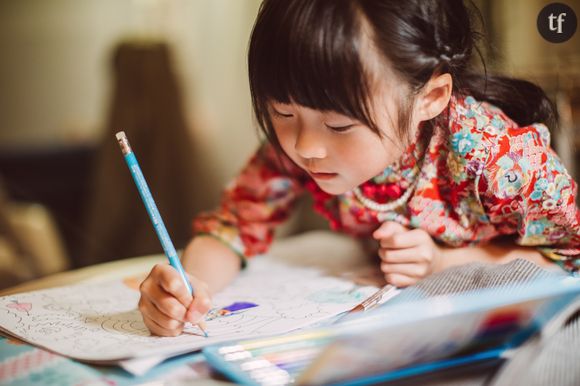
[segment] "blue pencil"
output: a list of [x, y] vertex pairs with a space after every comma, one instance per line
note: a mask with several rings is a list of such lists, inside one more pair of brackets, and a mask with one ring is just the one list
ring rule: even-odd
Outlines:
[[[125, 133], [121, 131], [115, 134], [118, 141], [125, 159], [140, 195], [144, 203], [155, 230], [171, 266], [178, 271], [189, 292], [194, 295], [193, 289], [186, 275], [175, 248], [172, 242], [159, 212], [136, 158], [130, 146]], [[206, 337], [208, 336], [203, 326], [203, 322], [198, 325]]]

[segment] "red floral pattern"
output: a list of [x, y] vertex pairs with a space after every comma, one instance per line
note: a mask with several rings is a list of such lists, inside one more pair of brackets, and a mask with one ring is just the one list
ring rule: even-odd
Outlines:
[[436, 241], [456, 247], [482, 243], [502, 235], [515, 235], [517, 244], [531, 246], [550, 246], [540, 250], [569, 271], [576, 272], [580, 266], [580, 212], [575, 204], [576, 185], [550, 146], [548, 129], [540, 123], [521, 128], [495, 106], [466, 97], [458, 98], [452, 97], [447, 114], [439, 121], [447, 124], [436, 126], [426, 146], [412, 145], [396, 163], [386, 168], [384, 172], [359, 186], [364, 196], [383, 204], [398, 198], [418, 179], [416, 187], [406, 204], [392, 211], [377, 212], [364, 207], [351, 191], [335, 197], [322, 191], [310, 177], [285, 157], [277, 155], [272, 145], [264, 144], [226, 189], [219, 209], [200, 215], [194, 222], [195, 232], [214, 235], [244, 257], [266, 252], [272, 240], [275, 226], [287, 219], [298, 196], [306, 191], [313, 196], [315, 209], [329, 221], [332, 229], [361, 237], [368, 237], [384, 221], [396, 221], [408, 227], [425, 229]]

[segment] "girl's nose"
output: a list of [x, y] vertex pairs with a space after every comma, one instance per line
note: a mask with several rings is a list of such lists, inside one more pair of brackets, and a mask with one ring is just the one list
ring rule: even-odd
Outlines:
[[295, 149], [298, 155], [304, 159], [323, 158], [327, 157], [327, 153], [322, 134], [317, 132], [315, 128], [302, 127], [297, 134], [295, 145]]

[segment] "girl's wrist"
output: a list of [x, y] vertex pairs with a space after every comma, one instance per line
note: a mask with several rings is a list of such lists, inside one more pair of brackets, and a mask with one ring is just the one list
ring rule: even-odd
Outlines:
[[445, 266], [446, 257], [449, 248], [441, 245], [436, 244], [435, 245], [436, 251], [434, 259], [432, 266], [432, 273], [436, 273], [441, 271], [448, 267]]

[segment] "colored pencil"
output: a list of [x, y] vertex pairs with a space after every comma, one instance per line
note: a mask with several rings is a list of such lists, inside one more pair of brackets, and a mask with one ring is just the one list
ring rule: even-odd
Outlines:
[[[120, 146], [126, 162], [148, 213], [166, 256], [171, 266], [176, 269], [190, 293], [194, 296], [194, 291], [186, 275], [175, 248], [168, 233], [140, 167], [135, 155], [131, 148], [125, 132], [121, 131], [116, 134], [116, 138]], [[203, 321], [197, 324], [207, 338], [208, 336]]]

